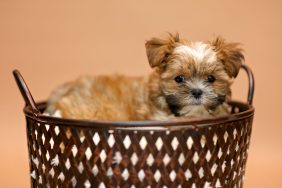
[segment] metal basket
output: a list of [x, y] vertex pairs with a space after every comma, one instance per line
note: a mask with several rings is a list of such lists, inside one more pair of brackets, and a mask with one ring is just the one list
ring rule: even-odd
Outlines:
[[247, 72], [249, 79], [248, 103], [230, 101], [232, 108], [232, 114], [224, 117], [201, 119], [182, 119], [166, 121], [134, 121], [128, 122], [94, 121], [55, 118], [41, 115], [47, 103], [35, 103], [30, 92], [21, 75], [17, 70], [13, 72], [19, 88], [26, 103], [24, 110], [27, 124], [27, 134], [31, 183], [31, 187], [93, 187], [97, 188], [114, 187], [165, 187], [169, 188], [192, 187], [198, 188], [205, 187], [242, 187], [244, 178], [254, 112], [252, 104], [254, 89], [254, 80], [252, 71], [245, 64], [241, 67]]

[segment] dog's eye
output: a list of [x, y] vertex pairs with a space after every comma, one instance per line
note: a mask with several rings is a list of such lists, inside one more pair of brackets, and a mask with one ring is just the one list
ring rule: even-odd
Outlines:
[[183, 75], [180, 75], [175, 77], [175, 81], [178, 83], [181, 83], [185, 81], [185, 79]]
[[216, 80], [214, 76], [212, 75], [208, 75], [207, 81], [211, 83], [212, 83]]

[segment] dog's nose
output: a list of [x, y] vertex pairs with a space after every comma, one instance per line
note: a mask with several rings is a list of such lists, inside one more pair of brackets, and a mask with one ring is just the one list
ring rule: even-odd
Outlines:
[[201, 89], [192, 89], [191, 92], [194, 97], [198, 99], [199, 98], [200, 98], [203, 92]]

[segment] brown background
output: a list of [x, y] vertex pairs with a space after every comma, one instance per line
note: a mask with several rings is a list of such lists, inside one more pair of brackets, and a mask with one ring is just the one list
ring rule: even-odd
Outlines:
[[[11, 73], [14, 68], [21, 70], [36, 100], [46, 99], [53, 88], [62, 82], [76, 78], [79, 74], [110, 74], [115, 72], [136, 75], [148, 74], [150, 70], [145, 54], [144, 41], [154, 36], [163, 36], [167, 32], [179, 32], [181, 36], [191, 40], [208, 40], [219, 34], [230, 40], [240, 42], [244, 44], [246, 63], [253, 69], [256, 79], [255, 105], [256, 109], [250, 153], [248, 161], [245, 187], [268, 187], [272, 188], [282, 187], [282, 119], [281, 110], [282, 102], [281, 98], [282, 40], [282, 1], [209, 1], [199, 0], [194, 2], [174, 1], [166, 2], [162, 0], [156, 1], [106, 1], [97, 2], [86, 0], [82, 2], [74, 1], [51, 1], [47, 2], [41, 1], [28, 2], [0, 0], [0, 117], [1, 124], [0, 133], [0, 187], [29, 187], [28, 162], [25, 129], [25, 122], [22, 110], [24, 104]], [[233, 87], [234, 98], [246, 101], [246, 78], [244, 74], [240, 74]]]

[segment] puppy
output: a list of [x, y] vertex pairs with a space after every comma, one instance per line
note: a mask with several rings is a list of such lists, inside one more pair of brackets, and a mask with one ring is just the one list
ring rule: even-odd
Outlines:
[[65, 84], [56, 89], [52, 94], [48, 102], [47, 107], [45, 112], [51, 115], [66, 118], [70, 118], [100, 120], [165, 120], [177, 117], [201, 118], [206, 117], [213, 117], [225, 115], [229, 114], [229, 108], [226, 102], [230, 99], [231, 93], [230, 87], [233, 80], [237, 75], [244, 58], [242, 50], [237, 43], [229, 43], [220, 37], [208, 42], [192, 42], [179, 38], [178, 34], [174, 35], [170, 34], [165, 38], [153, 38], [145, 43], [149, 63], [153, 70], [149, 76], [145, 77], [130, 77], [119, 75], [89, 77], [82, 77], [74, 81]]

